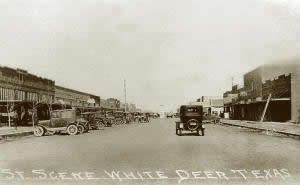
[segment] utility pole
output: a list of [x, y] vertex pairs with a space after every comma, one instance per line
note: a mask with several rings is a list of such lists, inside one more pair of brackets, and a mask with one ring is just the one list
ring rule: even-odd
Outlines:
[[126, 78], [124, 81], [124, 92], [125, 106], [125, 112], [127, 112], [127, 103], [126, 90]]

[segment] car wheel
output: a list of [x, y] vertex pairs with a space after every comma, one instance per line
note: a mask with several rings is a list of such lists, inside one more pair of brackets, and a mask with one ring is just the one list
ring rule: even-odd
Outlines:
[[193, 131], [197, 131], [195, 130], [199, 129], [199, 122], [195, 119], [190, 119], [187, 123], [188, 130]]
[[37, 138], [38, 137], [44, 136], [45, 132], [45, 129], [41, 126], [36, 126], [34, 129], [34, 134]]
[[76, 127], [78, 128], [78, 132], [79, 134], [83, 134], [85, 130], [84, 126], [80, 124]]
[[179, 129], [179, 134], [177, 135], [182, 136], [182, 131], [183, 130]]
[[68, 126], [67, 129], [67, 133], [70, 135], [76, 135], [78, 132], [78, 127], [76, 125], [72, 124]]

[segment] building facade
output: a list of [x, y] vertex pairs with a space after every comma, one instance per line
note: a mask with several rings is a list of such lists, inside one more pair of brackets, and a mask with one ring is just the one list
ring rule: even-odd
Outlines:
[[208, 113], [209, 114], [219, 115], [218, 116], [224, 111], [224, 106], [223, 97], [217, 96], [202, 96], [202, 97], [197, 99], [197, 102], [192, 103], [195, 105], [202, 105], [203, 107], [204, 112]]
[[29, 110], [32, 109], [32, 106], [37, 103], [47, 103], [45, 104], [53, 103], [55, 94], [55, 82], [51, 80], [45, 78], [39, 77], [33, 74], [29, 73], [25, 70], [20, 69], [16, 69], [3, 66], [0, 66], [0, 122], [4, 124], [10, 123], [13, 117], [14, 122], [18, 122], [19, 125], [26, 124], [30, 118]]
[[121, 104], [120, 100], [119, 100], [115, 98], [108, 98], [107, 100], [106, 98], [107, 107], [111, 109], [120, 109]]
[[232, 88], [232, 91], [224, 93], [224, 99], [225, 107], [224, 111], [230, 114], [230, 118], [234, 119], [251, 120], [255, 121], [260, 120], [263, 114], [265, 106], [269, 96], [271, 97], [270, 102], [265, 115], [265, 120], [270, 121], [290, 121], [298, 123], [299, 122], [300, 100], [300, 62], [296, 61], [287, 61], [283, 62], [273, 63], [260, 66], [244, 75], [244, 88]]
[[66, 105], [82, 107], [99, 107], [100, 105], [100, 97], [98, 96], [87, 93], [86, 93], [71, 89], [60, 86], [55, 86], [55, 103], [66, 104]]
[[35, 75], [31, 74], [24, 70], [0, 66], [0, 102], [13, 101], [32, 101], [49, 103], [54, 101], [55, 89], [55, 82], [51, 80], [44, 78], [39, 77]]

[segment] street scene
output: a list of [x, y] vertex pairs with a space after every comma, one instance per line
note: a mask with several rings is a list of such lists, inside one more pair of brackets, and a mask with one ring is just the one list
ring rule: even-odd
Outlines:
[[0, 28], [0, 185], [106, 185], [156, 184], [263, 185], [298, 185], [300, 181], [300, 40], [299, 33], [300, 3], [295, 0], [228, 0], [192, 1], [170, 0], [159, 1], [121, 0], [53, 0], [35, 1], [3, 0], [0, 4], [0, 16], [3, 20]]
[[298, 140], [276, 135], [269, 135], [265, 133], [248, 129], [234, 128], [217, 124], [207, 124], [206, 136], [202, 137], [190, 135], [179, 137], [175, 135], [174, 119], [153, 119], [149, 123], [124, 125], [117, 126], [113, 128], [88, 133], [72, 137], [65, 135], [57, 135], [43, 138], [29, 137], [12, 142], [1, 143], [1, 151], [4, 151], [10, 155], [1, 155], [2, 178], [7, 177], [0, 183], [11, 184], [10, 177], [15, 184], [137, 184], [259, 184], [299, 184], [299, 164], [298, 155], [300, 151]]

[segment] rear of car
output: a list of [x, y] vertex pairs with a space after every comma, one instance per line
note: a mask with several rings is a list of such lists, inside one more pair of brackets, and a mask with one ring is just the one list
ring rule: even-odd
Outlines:
[[193, 132], [197, 132], [198, 136], [201, 129], [202, 135], [204, 135], [204, 126], [202, 122], [203, 116], [203, 107], [199, 105], [184, 105], [180, 107], [180, 121], [178, 122], [176, 122], [176, 133], [177, 135], [181, 135], [183, 130]]

